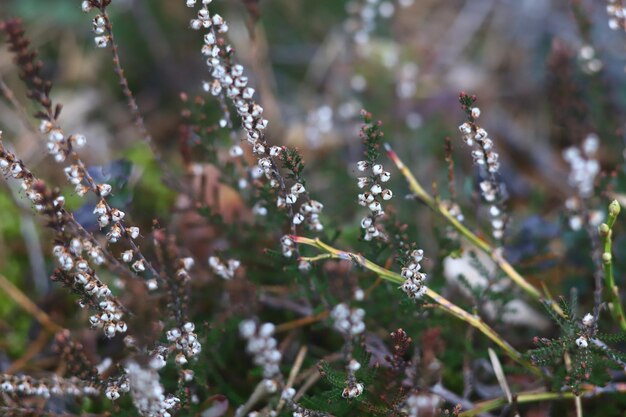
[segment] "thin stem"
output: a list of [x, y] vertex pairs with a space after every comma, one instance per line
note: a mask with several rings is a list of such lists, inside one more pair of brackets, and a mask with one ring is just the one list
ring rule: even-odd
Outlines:
[[[497, 345], [513, 360], [526, 368], [534, 374], [540, 376], [541, 372], [534, 366], [524, 359], [522, 355], [516, 350], [481, 319], [479, 316], [469, 313], [451, 302], [431, 289], [427, 288], [425, 295], [437, 304], [439, 308], [474, 327], [490, 339]], [[382, 278], [396, 284], [401, 284], [405, 281], [401, 275], [386, 269], [376, 264], [359, 254], [343, 251], [324, 243], [318, 239], [313, 239], [297, 236], [291, 236], [292, 241], [305, 245], [315, 247], [327, 253], [333, 259], [347, 260], [356, 263], [380, 276]]]
[[[549, 400], [568, 399], [574, 399], [575, 395], [573, 393], [543, 392], [533, 393], [520, 393], [515, 398], [515, 402], [519, 404], [524, 403], [529, 403]], [[508, 400], [506, 396], [474, 404], [477, 406], [470, 410], [460, 413], [458, 417], [471, 417], [499, 408], [508, 404]]]
[[[535, 392], [527, 391], [515, 395], [515, 403], [528, 403], [553, 400], [574, 399], [577, 397], [571, 392]], [[618, 393], [623, 394], [626, 390], [626, 384], [622, 383], [615, 383], [604, 387], [600, 387], [592, 385], [586, 385], [582, 386], [582, 394], [578, 397], [582, 399], [594, 397], [605, 394]], [[500, 397], [490, 400], [484, 401], [480, 403], [475, 403], [476, 407], [470, 410], [461, 413], [458, 417], [471, 417], [476, 416], [482, 413], [496, 409], [505, 405], [509, 402], [506, 397]]]
[[452, 215], [444, 205], [439, 203], [431, 196], [426, 192], [413, 175], [408, 168], [391, 148], [386, 142], [385, 147], [389, 156], [408, 183], [410, 190], [431, 209], [443, 217], [463, 236], [471, 243], [489, 256], [510, 279], [523, 290], [534, 299], [539, 300], [546, 298], [554, 310], [562, 315], [562, 310], [552, 299], [548, 294], [544, 296], [520, 274], [514, 268], [502, 255], [500, 250], [494, 248], [488, 243], [480, 238], [461, 223]]
[[112, 23], [105, 8], [108, 7], [104, 5], [100, 7], [100, 11], [105, 22], [105, 28], [109, 41], [110, 49], [115, 72], [118, 78], [121, 89], [131, 113], [134, 123], [138, 129], [141, 136], [148, 146], [156, 162], [169, 181], [173, 181], [171, 185], [180, 190], [187, 190], [187, 185], [181, 183], [175, 175], [171, 171], [168, 166], [164, 161], [161, 154], [155, 144], [152, 136], [146, 126], [134, 96], [130, 88], [123, 68], [122, 67], [117, 45], [115, 40]]
[[105, 23], [105, 29], [109, 38], [110, 49], [113, 57], [114, 70], [119, 80], [119, 84], [125, 97], [135, 123], [139, 130], [142, 137], [147, 143], [157, 160], [161, 161], [160, 154], [154, 144], [152, 137], [145, 124], [133, 94], [129, 87], [128, 81], [121, 65], [118, 49], [114, 36], [112, 24], [110, 19], [106, 10], [106, 6], [102, 6], [100, 10]]
[[621, 302], [619, 291], [614, 279], [612, 259], [612, 237], [613, 227], [620, 211], [620, 206], [616, 199], [609, 205], [607, 222], [600, 225], [599, 230], [603, 248], [602, 259], [604, 273], [605, 285], [608, 290], [608, 294], [611, 305], [610, 311], [613, 317], [617, 322], [622, 330], [626, 331], [626, 317]]
[[53, 334], [63, 330], [63, 327], [54, 322], [47, 313], [42, 310], [26, 296], [23, 292], [4, 276], [0, 274], [0, 288], [10, 296], [10, 299], [14, 300], [19, 306], [34, 317], [49, 333]]

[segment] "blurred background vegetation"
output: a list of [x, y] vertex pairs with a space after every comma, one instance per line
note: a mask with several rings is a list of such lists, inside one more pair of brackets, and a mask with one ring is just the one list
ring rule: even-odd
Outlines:
[[[570, 231], [562, 205], [573, 192], [567, 184], [568, 169], [560, 153], [594, 131], [600, 138], [600, 162], [604, 171], [602, 193], [592, 200], [592, 209], [605, 210], [609, 198], [626, 199], [623, 179], [626, 34], [608, 29], [604, 1], [471, 0], [427, 0], [391, 2], [395, 13], [382, 10], [367, 43], [354, 43], [349, 2], [338, 0], [217, 0], [211, 5], [230, 22], [229, 37], [258, 92], [270, 123], [270, 143], [297, 146], [306, 157], [308, 188], [324, 203], [327, 222], [349, 236], [358, 237], [354, 164], [363, 152], [358, 135], [358, 110], [365, 107], [384, 123], [386, 137], [424, 185], [435, 181], [444, 195], [447, 181], [444, 138], [452, 138], [459, 200], [472, 224], [487, 225], [480, 208], [475, 171], [456, 128], [465, 118], [457, 102], [460, 90], [478, 95], [482, 126], [490, 132], [501, 156], [503, 180], [508, 186], [511, 220], [505, 254], [536, 282], [543, 282], [556, 294], [568, 294], [570, 287], [578, 288], [583, 306], [593, 305], [591, 246], [584, 231]], [[77, 0], [3, 0], [0, 4], [0, 18], [21, 17], [54, 85], [52, 96], [64, 104], [62, 120], [68, 131], [80, 131], [90, 139], [82, 158], [115, 185], [118, 207], [128, 207], [134, 222], [148, 229], [155, 218], [172, 229], [185, 223], [184, 219], [171, 220], [172, 208], [179, 196], [161, 182], [161, 173], [133, 127], [107, 51], [94, 48], [90, 17], [82, 13]], [[115, 0], [109, 8], [126, 73], [152, 135], [174, 170], [182, 175], [187, 171], [180, 153], [181, 93], [198, 94], [208, 74], [199, 51], [203, 40], [187, 27], [191, 14], [182, 0]], [[62, 323], [72, 307], [70, 297], [61, 297], [48, 280], [51, 263], [47, 241], [39, 241], [38, 223], [16, 190], [3, 183], [0, 187], [0, 271]], [[34, 136], [4, 99], [0, 103], [0, 128], [27, 165], [56, 184], [65, 184], [60, 172], [47, 159], [39, 137]], [[8, 368], [32, 343], [33, 320], [0, 291], [0, 368]], [[449, 248], [440, 245], [443, 228], [433, 227], [432, 215], [409, 204], [396, 203], [400, 217], [411, 223], [410, 236], [431, 255], [435, 289], [444, 287], [440, 260]], [[23, 89], [5, 44], [0, 46], [0, 76], [23, 104]], [[623, 223], [616, 226], [616, 271], [626, 271]], [[91, 210], [67, 188], [68, 206], [78, 214]], [[442, 355], [450, 370], [461, 369], [461, 358], [450, 349]], [[233, 400], [245, 398], [232, 381], [217, 383]], [[455, 327], [445, 330], [447, 343], [465, 347]], [[400, 202], [407, 190], [398, 175], [393, 182]], [[207, 117], [218, 121], [221, 112], [217, 105], [209, 106]], [[449, 374], [450, 388], [461, 388], [461, 377]], [[527, 341], [536, 331], [524, 331], [512, 337]], [[239, 208], [227, 202], [219, 209], [226, 213]], [[400, 295], [381, 294], [381, 304]], [[199, 248], [197, 256], [207, 256], [211, 250]], [[238, 343], [236, 337], [222, 343]]]

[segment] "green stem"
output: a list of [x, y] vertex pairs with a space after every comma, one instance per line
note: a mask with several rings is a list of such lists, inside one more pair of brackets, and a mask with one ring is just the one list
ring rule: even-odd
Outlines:
[[622, 330], [626, 332], [626, 319], [620, 298], [619, 289], [615, 284], [612, 260], [612, 239], [613, 227], [621, 208], [616, 199], [609, 204], [608, 213], [608, 217], [607, 222], [600, 225], [599, 232], [603, 246], [602, 258], [605, 282], [611, 307], [610, 310], [613, 317], [617, 322]]
[[[572, 399], [577, 399], [576, 395], [570, 392], [549, 392], [525, 391], [514, 396], [514, 401], [519, 404], [553, 400]], [[623, 394], [626, 390], [626, 384], [620, 383], [615, 383], [608, 387], [600, 387], [592, 385], [582, 385], [582, 392], [578, 398], [582, 399], [596, 397], [600, 395], [616, 393]], [[507, 397], [501, 397], [474, 404], [476, 406], [470, 410], [460, 413], [458, 417], [471, 417], [502, 407], [508, 403]]]
[[[438, 307], [455, 317], [465, 322], [474, 327], [486, 336], [502, 349], [509, 357], [526, 368], [535, 375], [541, 376], [541, 372], [529, 362], [516, 350], [489, 326], [477, 315], [471, 314], [454, 304], [428, 287], [425, 295], [438, 305]], [[399, 274], [384, 268], [376, 264], [359, 254], [343, 251], [324, 243], [318, 239], [313, 239], [297, 236], [291, 236], [291, 239], [299, 244], [311, 246], [323, 251], [333, 259], [347, 260], [356, 263], [369, 270], [375, 273], [382, 278], [395, 284], [400, 285], [406, 280]], [[302, 258], [308, 260], [328, 259], [330, 257], [322, 255], [310, 258]]]
[[513, 267], [507, 260], [503, 258], [499, 249], [494, 248], [471, 231], [454, 217], [443, 204], [438, 203], [433, 197], [429, 195], [419, 183], [407, 167], [389, 145], [385, 143], [385, 147], [389, 156], [408, 183], [410, 190], [431, 209], [443, 217], [464, 237], [471, 243], [489, 256], [508, 277], [523, 290], [534, 299], [538, 300], [547, 299], [550, 303], [551, 307], [559, 314], [563, 314], [562, 310], [552, 299], [549, 295], [544, 296], [520, 274]]
[[[517, 404], [535, 402], [548, 400], [565, 399], [571, 399], [575, 398], [575, 394], [568, 392], [569, 393], [547, 392], [539, 392], [535, 393], [521, 393], [514, 397]], [[460, 413], [458, 417], [471, 417], [502, 407], [508, 403], [508, 399], [505, 397], [498, 398], [486, 401], [476, 404], [476, 407], [470, 410]]]

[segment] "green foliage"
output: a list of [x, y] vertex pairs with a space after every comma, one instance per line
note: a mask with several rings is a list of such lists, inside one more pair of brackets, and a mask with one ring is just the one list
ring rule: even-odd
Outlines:
[[280, 159], [284, 169], [288, 170], [287, 177], [299, 182], [303, 185], [307, 185], [305, 181], [302, 177], [302, 172], [304, 169], [304, 162], [301, 155], [297, 149], [283, 147], [281, 148]]
[[372, 122], [372, 114], [362, 109], [361, 114], [364, 125], [361, 127], [360, 136], [365, 146], [365, 152], [364, 150], [365, 160], [371, 165], [377, 162], [380, 157], [380, 143], [384, 134], [381, 129], [382, 125], [382, 122]]
[[606, 334], [598, 332], [596, 324], [590, 321], [582, 322], [577, 315], [578, 304], [575, 290], [569, 302], [561, 297], [559, 304], [563, 314], [558, 314], [551, 306], [546, 303], [546, 309], [561, 329], [561, 337], [553, 339], [535, 337], [534, 342], [540, 347], [530, 350], [527, 354], [528, 358], [537, 365], [551, 369], [553, 376], [552, 382], [554, 389], [559, 389], [564, 384], [577, 395], [581, 393], [581, 384], [586, 383], [592, 383], [599, 386], [606, 384], [610, 378], [609, 369], [625, 367], [626, 355], [608, 346], [605, 342], [616, 342], [626, 340], [626, 333]]

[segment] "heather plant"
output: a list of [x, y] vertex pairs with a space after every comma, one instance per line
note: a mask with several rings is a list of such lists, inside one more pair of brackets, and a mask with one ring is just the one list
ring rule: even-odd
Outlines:
[[[622, 415], [626, 406], [626, 318], [623, 308], [623, 227], [619, 215], [625, 196], [623, 133], [626, 98], [613, 88], [624, 80], [617, 70], [614, 43], [622, 44], [626, 11], [619, 1], [608, 1], [599, 16], [588, 2], [546, 7], [540, 37], [529, 28], [500, 24], [523, 11], [515, 4], [476, 3], [422, 4], [408, 0], [285, 2], [190, 0], [160, 3], [95, 0], [59, 2], [70, 10], [52, 19], [76, 19], [70, 32], [86, 43], [83, 51], [62, 36], [36, 32], [43, 16], [28, 12], [37, 0], [1, 4], [0, 113], [0, 326], [0, 410], [2, 415], [185, 416], [361, 416]], [[521, 68], [519, 56], [546, 63], [545, 98]], [[501, 53], [502, 66], [487, 83], [481, 68], [492, 65], [488, 53]], [[521, 51], [502, 52], [503, 35], [521, 37]], [[307, 37], [318, 42], [314, 55], [306, 52]], [[327, 14], [336, 20], [315, 22], [307, 17]], [[597, 32], [616, 41], [602, 48]], [[82, 74], [74, 85], [65, 74]]]

